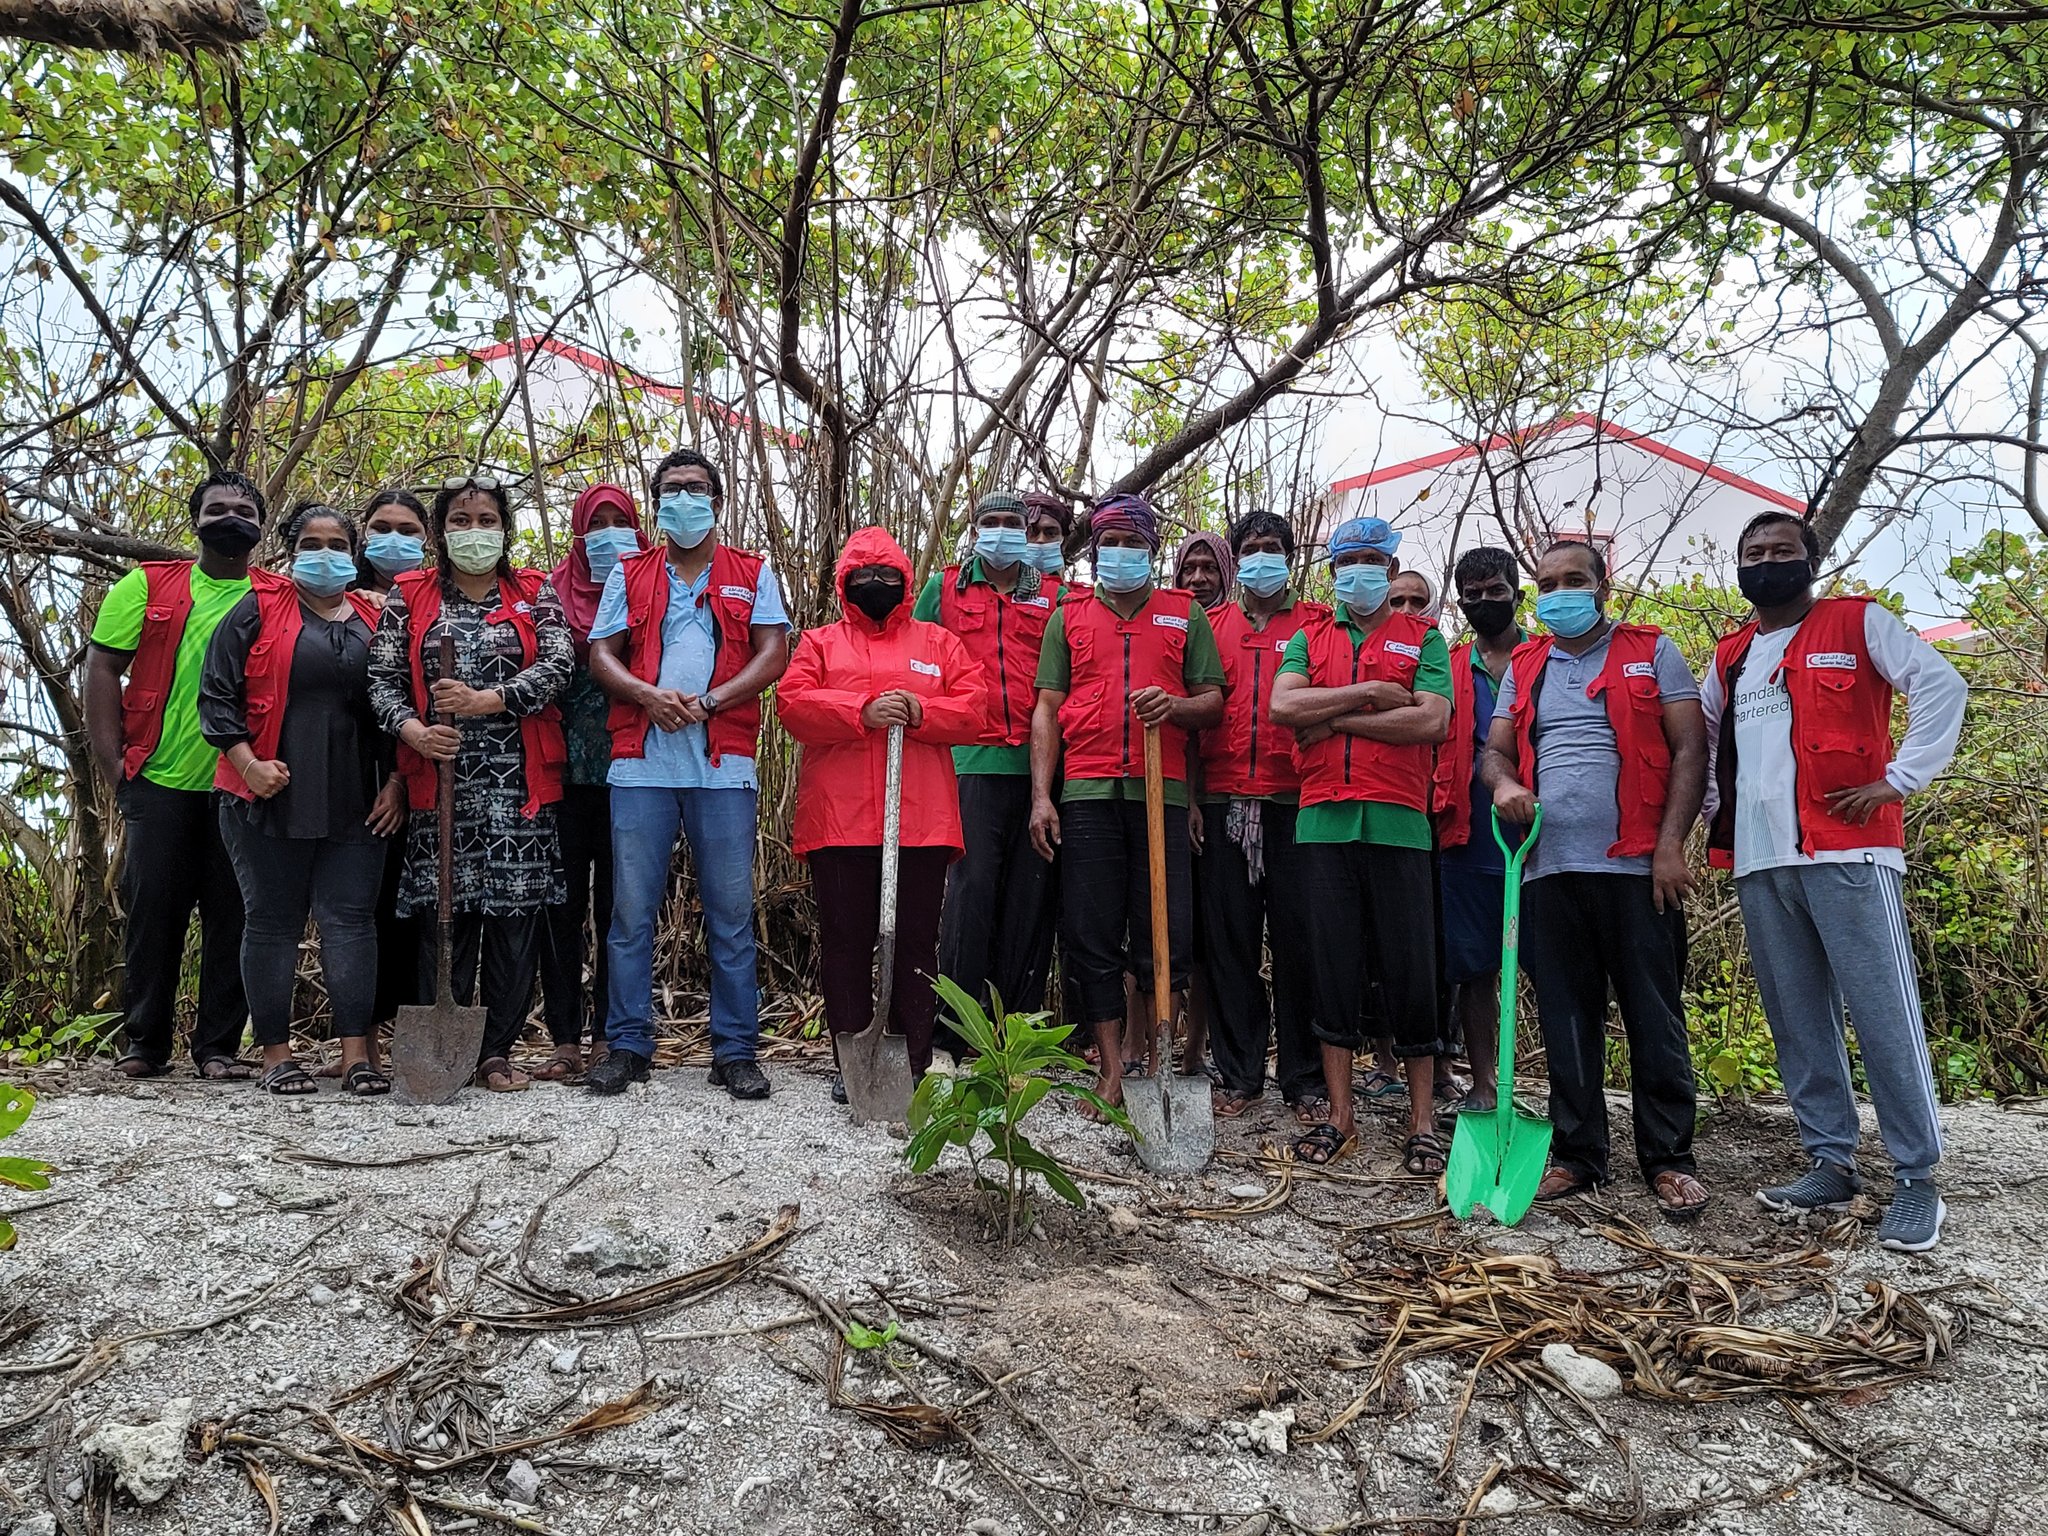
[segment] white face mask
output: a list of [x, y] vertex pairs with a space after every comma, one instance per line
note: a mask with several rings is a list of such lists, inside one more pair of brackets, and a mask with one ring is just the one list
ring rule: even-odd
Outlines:
[[447, 532], [446, 539], [451, 561], [460, 572], [475, 576], [494, 571], [503, 555], [506, 538], [502, 529], [460, 529]]

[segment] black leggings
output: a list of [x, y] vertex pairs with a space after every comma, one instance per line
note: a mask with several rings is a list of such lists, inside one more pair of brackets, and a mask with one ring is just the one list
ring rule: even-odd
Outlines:
[[386, 846], [383, 840], [285, 839], [250, 828], [244, 801], [222, 794], [219, 809], [220, 828], [240, 886], [246, 913], [241, 944], [241, 967], [257, 1044], [268, 1047], [289, 1044], [299, 954], [309, 916], [318, 926], [322, 975], [337, 1038], [365, 1036], [372, 1022], [377, 972], [375, 905], [384, 869]]

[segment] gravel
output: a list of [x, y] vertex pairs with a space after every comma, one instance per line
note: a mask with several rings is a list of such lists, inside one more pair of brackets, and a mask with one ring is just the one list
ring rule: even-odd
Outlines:
[[[871, 1351], [840, 1347], [839, 1407], [822, 1383], [836, 1351], [823, 1327], [788, 1325], [807, 1306], [759, 1274], [636, 1324], [438, 1336], [421, 1358], [470, 1392], [482, 1431], [504, 1441], [546, 1432], [646, 1387], [656, 1410], [621, 1427], [414, 1480], [419, 1491], [485, 1509], [543, 1506], [532, 1518], [558, 1536], [756, 1530], [802, 1536], [1045, 1532], [1003, 1469], [1064, 1486], [1084, 1469], [1099, 1507], [1024, 1482], [1056, 1527], [1122, 1536], [1334, 1526], [1382, 1515], [1452, 1525], [1494, 1462], [1554, 1472], [1495, 1475], [1486, 1536], [1565, 1536], [1591, 1527], [1551, 1502], [1640, 1495], [1648, 1525], [1683, 1536], [1932, 1533], [1936, 1525], [1799, 1434], [1768, 1397], [1692, 1406], [1623, 1395], [1598, 1406], [1631, 1463], [1562, 1395], [1486, 1373], [1469, 1398], [1467, 1366], [1447, 1359], [1411, 1363], [1327, 1445], [1301, 1439], [1368, 1389], [1377, 1342], [1298, 1277], [1411, 1261], [1391, 1241], [1452, 1242], [1458, 1227], [1385, 1228], [1429, 1208], [1430, 1192], [1400, 1175], [1395, 1128], [1368, 1121], [1348, 1183], [1299, 1178], [1290, 1208], [1228, 1220], [1177, 1219], [1182, 1204], [1217, 1209], [1274, 1169], [1253, 1159], [1292, 1123], [1275, 1107], [1229, 1123], [1209, 1174], [1156, 1188], [1109, 1132], [1062, 1114], [1033, 1119], [1034, 1141], [1085, 1171], [1090, 1210], [1045, 1206], [1039, 1236], [1004, 1250], [958, 1156], [916, 1179], [880, 1128], [852, 1129], [816, 1068], [775, 1067], [772, 1101], [741, 1106], [691, 1072], [659, 1072], [645, 1093], [604, 1101], [558, 1086], [506, 1097], [473, 1093], [431, 1110], [324, 1094], [295, 1102], [178, 1077], [133, 1087], [98, 1069], [57, 1081], [7, 1151], [56, 1162], [59, 1203], [19, 1215], [20, 1244], [0, 1258], [0, 1292], [32, 1328], [0, 1345], [0, 1422], [26, 1413], [65, 1379], [18, 1368], [144, 1331], [237, 1314], [199, 1331], [128, 1344], [66, 1401], [78, 1439], [156, 1425], [165, 1406], [191, 1398], [175, 1483], [143, 1519], [119, 1493], [112, 1526], [159, 1536], [263, 1536], [270, 1524], [235, 1448], [203, 1449], [223, 1421], [331, 1455], [335, 1446], [301, 1413], [412, 1359], [423, 1337], [394, 1299], [421, 1266], [445, 1265], [450, 1294], [490, 1311], [631, 1288], [733, 1254], [792, 1202], [802, 1215], [779, 1265], [794, 1282], [908, 1336]], [[1879, 1251], [1868, 1233], [1767, 1218], [1746, 1191], [1797, 1166], [1797, 1142], [1781, 1105], [1719, 1111], [1697, 1141], [1716, 1206], [1692, 1228], [1663, 1225], [1645, 1191], [1625, 1178], [1604, 1203], [1672, 1246], [1754, 1258], [1824, 1246], [1844, 1317], [1871, 1305], [1866, 1282], [1917, 1292], [1958, 1326], [1958, 1355], [1925, 1380], [1804, 1410], [1829, 1436], [1956, 1517], [2016, 1533], [2048, 1529], [2048, 1258], [2042, 1251], [2048, 1118], [1979, 1105], [1943, 1109], [1948, 1243], [1925, 1258]], [[387, 1529], [393, 1520], [357, 1482], [259, 1451], [283, 1507], [282, 1536]], [[1607, 1215], [1587, 1205], [1483, 1233], [1494, 1246], [1612, 1275], [1643, 1260], [1593, 1234]], [[877, 1405], [960, 1401], [981, 1386], [906, 1340], [1005, 1380], [968, 1418], [984, 1456], [959, 1443], [904, 1449]], [[14, 1527], [47, 1536], [45, 1487], [84, 1486], [78, 1448], [62, 1448], [46, 1473], [38, 1453], [13, 1457]], [[598, 1274], [568, 1264], [582, 1239], [617, 1229], [666, 1249], [668, 1265]], [[425, 1395], [389, 1384], [330, 1411], [348, 1434], [388, 1445], [393, 1403], [418, 1409]], [[432, 1529], [504, 1530], [499, 1524], [428, 1508]], [[51, 1421], [34, 1415], [0, 1444], [33, 1447]], [[1625, 1097], [1610, 1101], [1617, 1149], [1629, 1146]], [[298, 1151], [366, 1166], [288, 1163]], [[1866, 1174], [1884, 1172], [1873, 1133]]]

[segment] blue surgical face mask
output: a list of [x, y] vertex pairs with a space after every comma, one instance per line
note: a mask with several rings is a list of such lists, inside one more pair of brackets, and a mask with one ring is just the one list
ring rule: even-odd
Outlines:
[[1025, 531], [1019, 527], [993, 526], [978, 529], [975, 542], [975, 552], [984, 564], [1001, 569], [1011, 569], [1024, 559], [1028, 545]]
[[1238, 568], [1238, 580], [1245, 589], [1262, 598], [1274, 596], [1285, 586], [1288, 578], [1288, 564], [1284, 555], [1268, 552], [1257, 552], [1241, 558]]
[[1059, 540], [1026, 544], [1024, 560], [1043, 575], [1060, 575], [1066, 566], [1063, 545]]
[[1150, 551], [1142, 548], [1114, 547], [1099, 547], [1094, 554], [1095, 580], [1113, 594], [1134, 592], [1146, 585], [1151, 578], [1152, 555]]
[[621, 559], [639, 549], [639, 539], [635, 529], [608, 527], [592, 530], [583, 537], [586, 557], [593, 576], [598, 583], [603, 584]]
[[295, 554], [292, 566], [292, 578], [302, 590], [314, 596], [332, 597], [346, 590], [357, 579], [358, 571], [354, 557], [348, 551], [331, 549], [300, 550]]
[[1536, 617], [1552, 634], [1565, 638], [1574, 638], [1586, 633], [1598, 622], [1599, 614], [1595, 593], [1588, 589], [1559, 589], [1539, 596], [1536, 606]]
[[1335, 570], [1335, 588], [1337, 597], [1354, 616], [1362, 617], [1375, 612], [1386, 602], [1391, 575], [1387, 567], [1357, 562]]
[[657, 511], [657, 523], [665, 535], [680, 548], [691, 549], [701, 544], [714, 525], [715, 515], [711, 497], [686, 491], [677, 490], [664, 493], [659, 500]]
[[420, 538], [392, 531], [380, 531], [370, 535], [365, 543], [365, 556], [372, 565], [387, 578], [419, 568], [424, 562], [424, 543]]

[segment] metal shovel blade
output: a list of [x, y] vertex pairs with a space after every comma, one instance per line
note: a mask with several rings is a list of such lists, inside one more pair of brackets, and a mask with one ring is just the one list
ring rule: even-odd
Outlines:
[[394, 1083], [398, 1093], [415, 1104], [448, 1103], [476, 1072], [485, 1033], [486, 1011], [483, 1007], [457, 1005], [446, 991], [435, 1004], [402, 1006], [397, 1012], [391, 1046]]
[[854, 1124], [906, 1122], [915, 1086], [909, 1063], [906, 1039], [900, 1035], [888, 1035], [879, 1021], [862, 1031], [841, 1037], [838, 1046], [840, 1068]]
[[1137, 1134], [1137, 1151], [1141, 1162], [1151, 1171], [1170, 1174], [1198, 1172], [1208, 1164], [1216, 1144], [1213, 1111], [1207, 1078], [1177, 1078], [1162, 1061], [1152, 1076], [1124, 1078], [1124, 1106]]
[[1455, 1217], [1468, 1218], [1475, 1207], [1482, 1206], [1504, 1225], [1515, 1226], [1528, 1211], [1547, 1165], [1554, 1126], [1549, 1120], [1516, 1107], [1507, 1117], [1490, 1108], [1459, 1112], [1445, 1175], [1446, 1199]]

